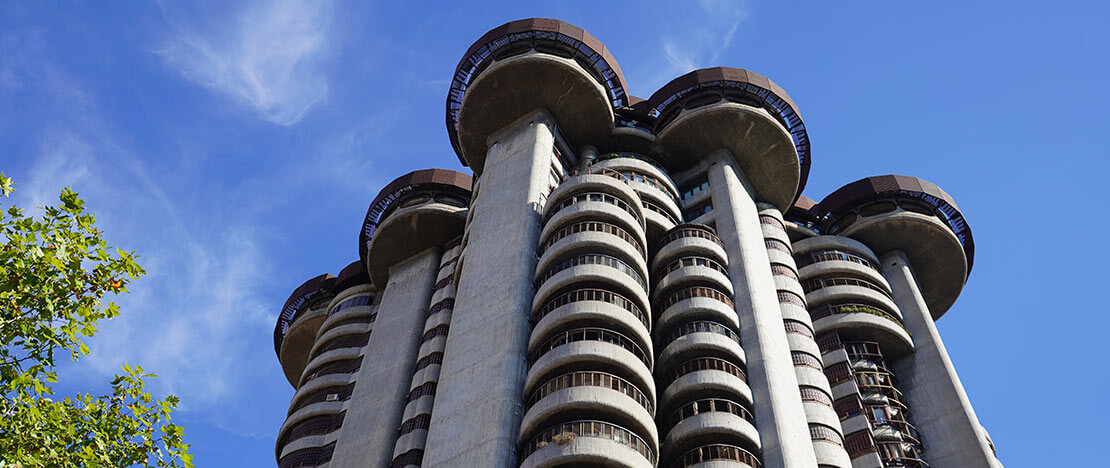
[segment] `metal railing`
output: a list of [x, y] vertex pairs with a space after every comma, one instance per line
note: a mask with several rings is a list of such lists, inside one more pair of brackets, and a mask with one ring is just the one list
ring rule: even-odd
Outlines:
[[630, 397], [643, 407], [654, 416], [655, 411], [654, 402], [636, 386], [627, 380], [605, 372], [587, 371], [562, 374], [547, 381], [534, 390], [525, 402], [526, 410], [550, 394], [560, 390], [575, 387], [599, 387], [611, 389]]
[[522, 457], [526, 458], [536, 451], [551, 444], [565, 445], [573, 442], [576, 437], [588, 437], [606, 439], [622, 444], [642, 455], [654, 465], [656, 460], [656, 456], [652, 449], [639, 435], [625, 428], [604, 421], [588, 420], [579, 420], [560, 424], [541, 432], [528, 441], [522, 452]]
[[549, 299], [538, 309], [531, 316], [533, 323], [537, 323], [545, 316], [557, 308], [570, 303], [582, 301], [594, 301], [605, 302], [616, 305], [635, 315], [640, 322], [647, 327], [651, 327], [647, 315], [635, 303], [621, 295], [607, 290], [588, 288], [584, 288], [561, 294]]
[[737, 446], [722, 444], [713, 444], [698, 447], [687, 452], [677, 459], [673, 466], [684, 468], [698, 464], [713, 461], [720, 460], [737, 462], [752, 468], [757, 468], [761, 467], [761, 462], [757, 456], [746, 450]]
[[712, 412], [723, 412], [732, 414], [738, 416], [746, 421], [754, 424], [755, 420], [749, 410], [738, 403], [724, 399], [714, 398], [707, 398], [693, 401], [685, 404], [674, 410], [668, 419], [668, 430], [673, 427], [686, 418], [692, 417], [698, 414]]
[[530, 361], [534, 363], [545, 354], [556, 348], [575, 342], [591, 341], [606, 342], [620, 347], [632, 353], [650, 369], [651, 365], [651, 359], [635, 341], [617, 332], [603, 328], [589, 327], [569, 330], [558, 333], [544, 341], [531, 356]]
[[553, 276], [562, 271], [576, 266], [587, 265], [600, 265], [610, 267], [618, 270], [632, 278], [639, 285], [646, 288], [646, 283], [642, 275], [624, 261], [612, 256], [601, 254], [583, 254], [556, 264], [548, 268], [535, 283], [537, 288]]

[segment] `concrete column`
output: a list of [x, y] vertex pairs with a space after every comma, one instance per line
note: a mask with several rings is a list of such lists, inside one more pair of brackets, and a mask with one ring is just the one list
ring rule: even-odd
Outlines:
[[924, 458], [932, 468], [961, 468], [1002, 467], [1001, 463], [995, 458], [963, 387], [958, 377], [915, 279], [906, 254], [899, 249], [881, 256], [881, 271], [893, 290], [894, 301], [902, 312], [905, 326], [912, 335], [915, 346], [913, 353], [893, 364], [900, 383], [899, 388], [905, 393], [914, 424], [920, 432], [925, 450]]
[[554, 145], [554, 120], [543, 110], [528, 115], [491, 136], [486, 160], [476, 196], [471, 205], [472, 217], [467, 228], [457, 283], [455, 304], [424, 457], [423, 467], [462, 467], [507, 468], [516, 466], [516, 446], [521, 412], [521, 394], [527, 367], [525, 357], [530, 328], [528, 317], [534, 292], [532, 281], [537, 262], [536, 251], [540, 233], [541, 197], [546, 195]]
[[772, 274], [752, 188], [729, 151], [721, 149], [712, 154], [708, 176], [718, 235], [724, 244], [729, 258], [729, 272], [735, 291], [734, 304], [740, 320], [741, 340], [747, 356], [749, 383], [753, 393], [753, 410], [761, 440], [764, 466], [768, 468], [809, 467], [817, 466], [776, 293], [776, 287]]
[[350, 401], [358, 403], [349, 406], [343, 422], [342, 433], [329, 466], [336, 468], [389, 467], [392, 461], [393, 446], [399, 429], [419, 345], [427, 307], [434, 286], [441, 251], [434, 247], [390, 268], [388, 283], [381, 294], [377, 317], [363, 357], [363, 363], [355, 379], [357, 383]]

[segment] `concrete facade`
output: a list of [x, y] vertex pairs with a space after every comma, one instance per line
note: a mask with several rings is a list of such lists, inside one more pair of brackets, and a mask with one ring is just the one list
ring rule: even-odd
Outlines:
[[581, 29], [557, 20], [528, 19], [494, 28], [468, 49], [456, 69], [447, 100], [447, 127], [455, 152], [474, 175], [439, 169], [416, 171], [389, 183], [371, 202], [360, 236], [359, 259], [336, 275], [318, 275], [297, 288], [283, 307], [275, 331], [275, 352], [295, 393], [274, 449], [278, 467], [555, 467], [559, 466], [845, 468], [886, 467], [1000, 467], [992, 442], [975, 414], [933, 323], [956, 301], [974, 262], [974, 244], [968, 223], [947, 193], [929, 182], [906, 176], [874, 176], [843, 186], [818, 203], [801, 196], [810, 168], [809, 139], [796, 105], [781, 87], [755, 72], [729, 68], [698, 69], [665, 85], [646, 100], [630, 96], [618, 64], [602, 43]]

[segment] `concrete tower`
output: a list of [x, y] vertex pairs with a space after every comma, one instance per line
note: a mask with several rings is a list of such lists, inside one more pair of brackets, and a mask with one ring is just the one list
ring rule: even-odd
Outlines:
[[474, 176], [443, 170], [416, 171], [392, 182], [372, 201], [360, 234], [359, 259], [334, 276], [320, 275], [297, 288], [281, 310], [274, 343], [288, 381], [297, 389], [275, 448], [279, 467], [551, 467], [562, 466], [659, 467], [1000, 467], [986, 432], [978, 422], [933, 323], [954, 303], [967, 278], [974, 255], [970, 229], [950, 196], [931, 183], [905, 176], [872, 177], [845, 186], [818, 203], [801, 196], [810, 168], [809, 139], [798, 108], [782, 88], [755, 72], [731, 68], [701, 69], [676, 78], [644, 100], [629, 95], [617, 61], [599, 41], [579, 28], [557, 20], [533, 19], [509, 22], [488, 32], [462, 55], [447, 98], [447, 127], [454, 150]]

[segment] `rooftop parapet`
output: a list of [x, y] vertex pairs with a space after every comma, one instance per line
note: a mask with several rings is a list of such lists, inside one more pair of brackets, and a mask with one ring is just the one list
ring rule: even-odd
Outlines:
[[492, 133], [536, 109], [545, 108], [554, 115], [563, 135], [576, 144], [596, 144], [607, 140], [613, 125], [613, 108], [627, 105], [625, 80], [615, 59], [602, 43], [581, 28], [555, 19], [532, 18], [509, 22], [490, 31], [469, 47], [456, 68], [446, 102], [446, 124], [451, 142], [462, 163], [481, 173], [487, 148], [486, 140]]
[[442, 169], [427, 169], [412, 172], [398, 178], [382, 189], [369, 206], [360, 235], [360, 256], [369, 273], [372, 283], [384, 288], [390, 266], [430, 247], [443, 247], [451, 240], [462, 235], [465, 218], [471, 195], [472, 177], [468, 174]]
[[972, 267], [974, 258], [974, 243], [970, 227], [952, 197], [935, 184], [915, 177], [898, 175], [884, 175], [865, 178], [841, 187], [823, 199], [812, 211], [826, 220], [823, 233], [850, 237], [860, 240], [881, 255], [895, 249], [903, 250], [910, 259], [916, 279], [934, 319], [941, 317], [955, 301], [967, 279]]
[[667, 161], [672, 169], [681, 169], [718, 148], [728, 148], [738, 160], [745, 175], [756, 189], [759, 197], [785, 212], [805, 187], [810, 166], [810, 145], [805, 126], [795, 104], [783, 89], [766, 77], [747, 70], [723, 67], [696, 70], [673, 80], [653, 94], [649, 100], [650, 111], [656, 118], [654, 132], [668, 154], [696, 159]]

